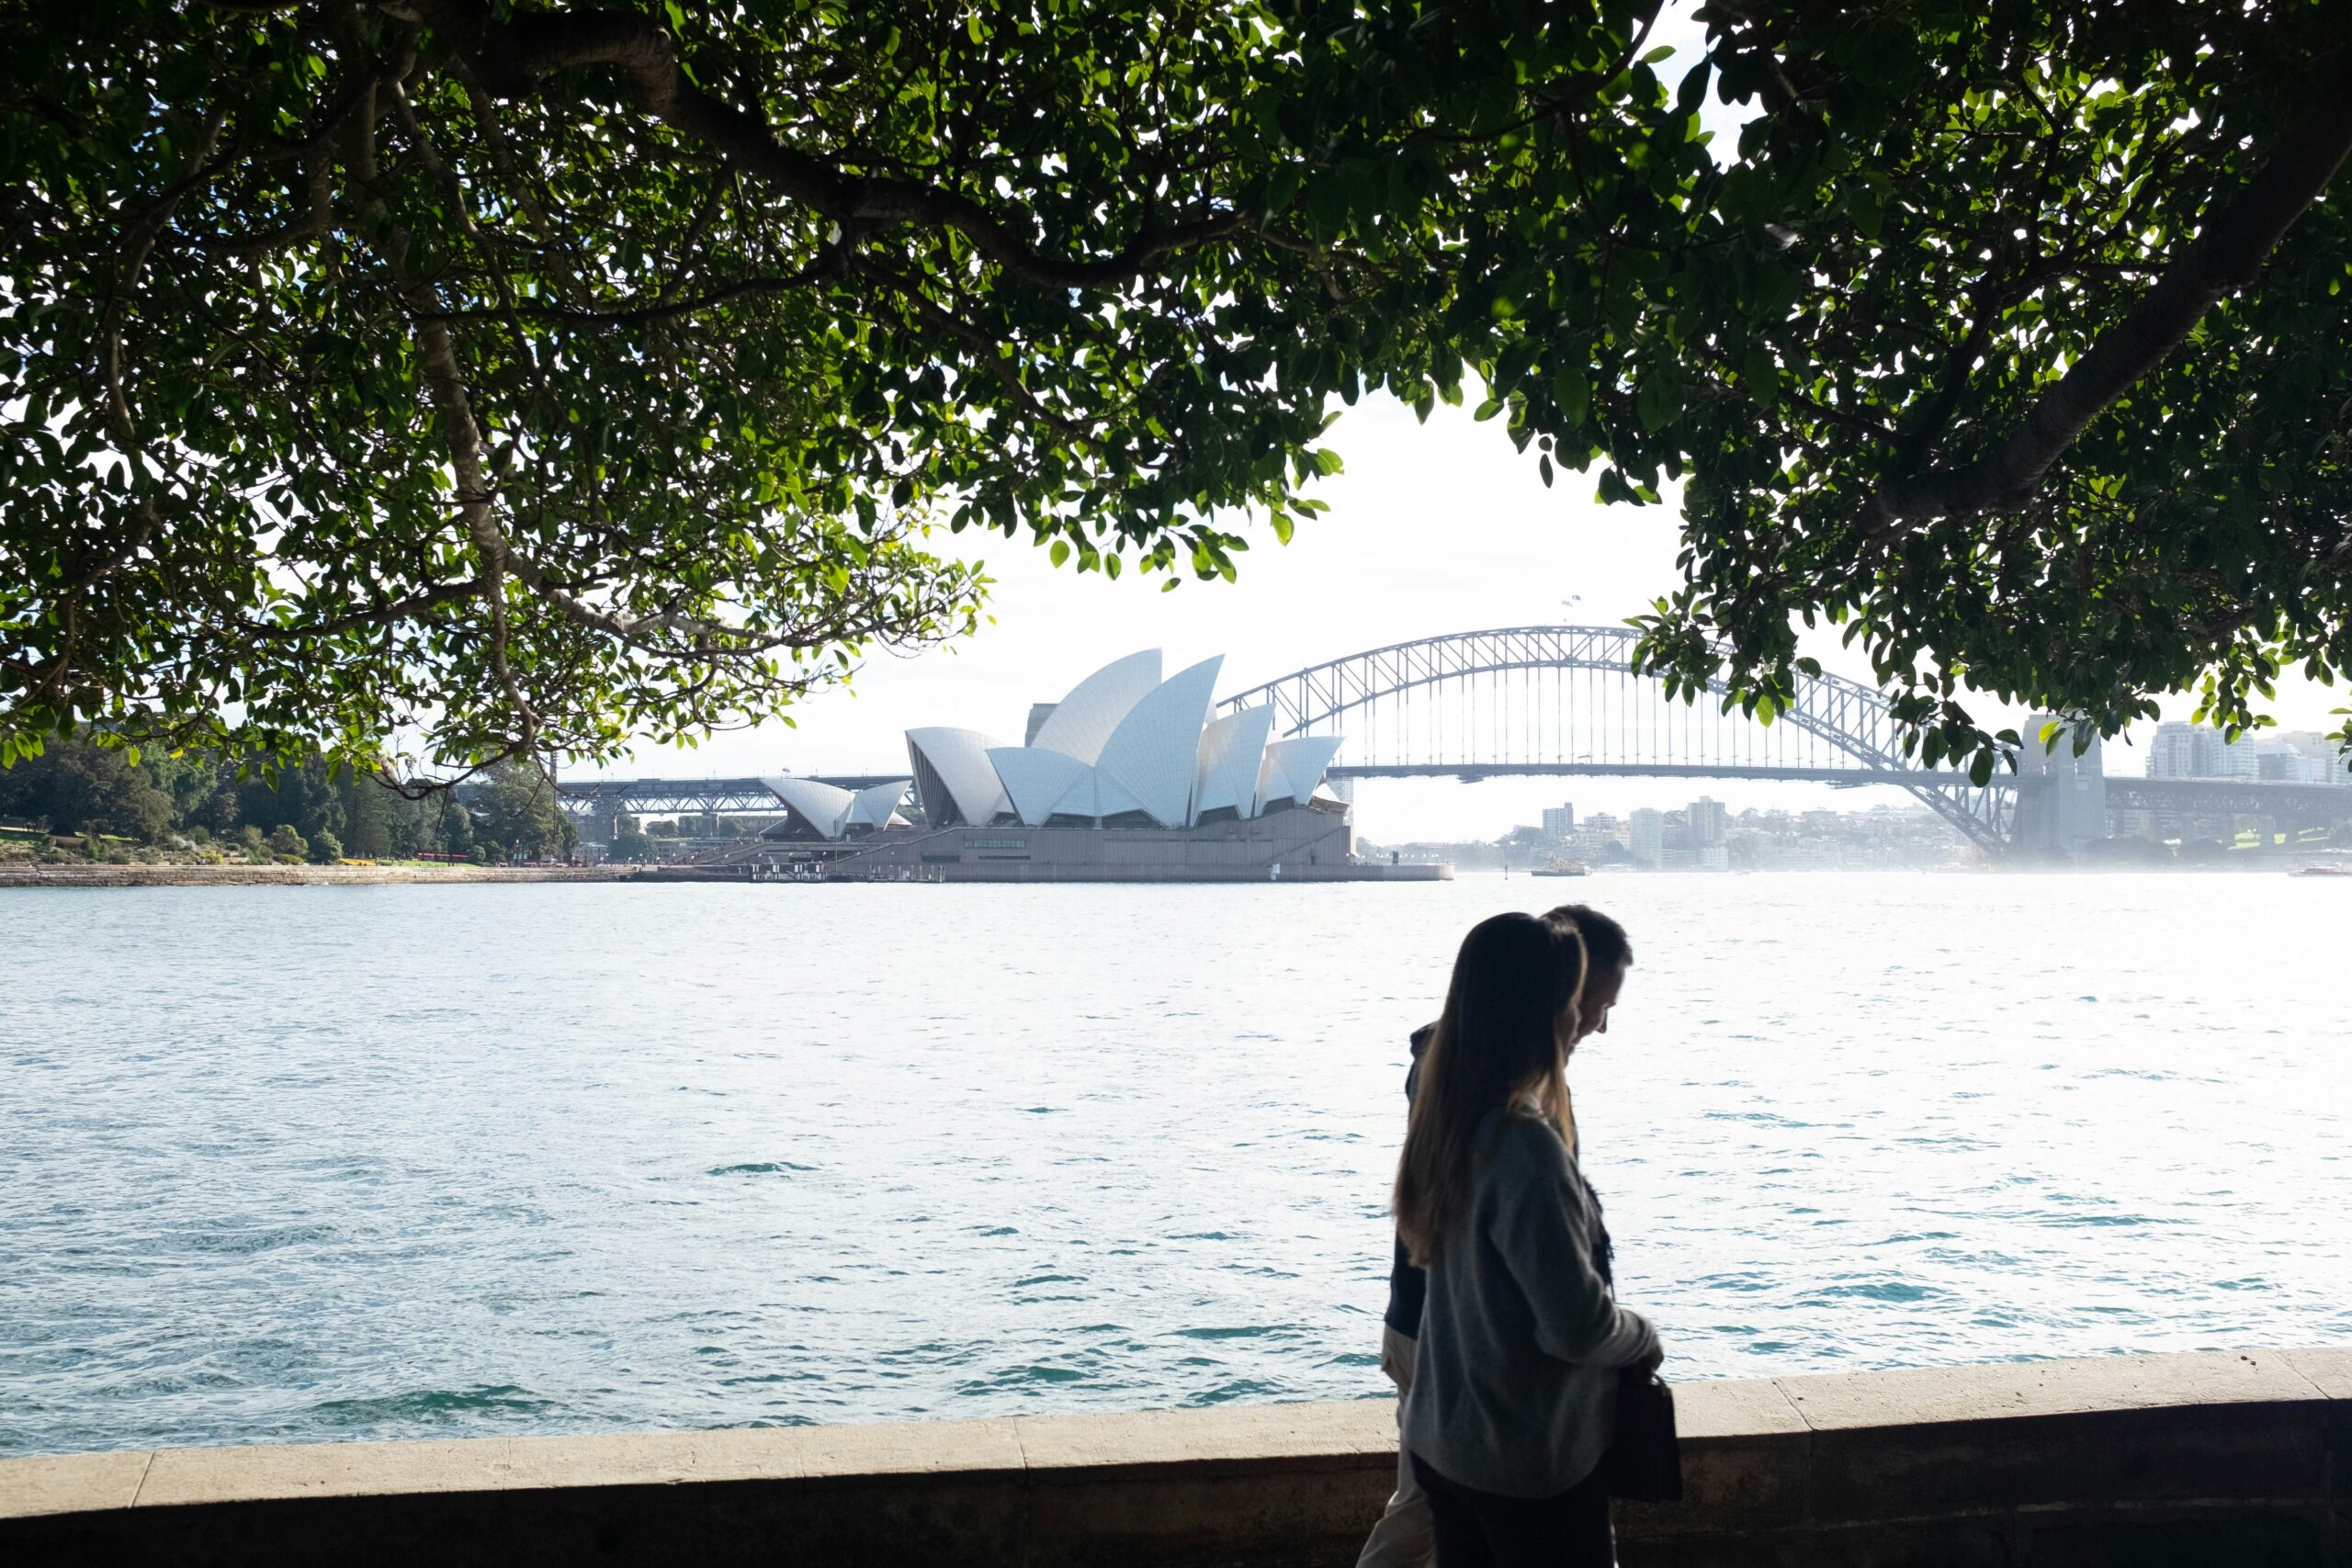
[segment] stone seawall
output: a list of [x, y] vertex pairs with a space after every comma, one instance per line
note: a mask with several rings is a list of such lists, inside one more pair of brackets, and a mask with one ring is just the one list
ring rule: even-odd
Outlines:
[[[776, 1562], [891, 1568], [1349, 1564], [1394, 1475], [1393, 1406], [1361, 1403], [877, 1426], [166, 1450], [0, 1461], [0, 1560], [14, 1563], [332, 1562], [337, 1566]], [[1686, 1384], [1678, 1389], [1690, 1497], [1680, 1507], [1620, 1509], [1624, 1568], [2352, 1568], [2352, 1348], [2093, 1359]]]

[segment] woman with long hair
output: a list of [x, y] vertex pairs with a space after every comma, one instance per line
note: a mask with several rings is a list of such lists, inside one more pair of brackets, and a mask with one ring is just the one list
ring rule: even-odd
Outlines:
[[1584, 980], [1585, 949], [1573, 920], [1507, 913], [1479, 923], [1463, 942], [1437, 1030], [1423, 1055], [1394, 1194], [1397, 1227], [1414, 1263], [1428, 1270], [1428, 1290], [1402, 1436], [1431, 1511], [1439, 1568], [1605, 1568], [1614, 1562], [1608, 1498], [1596, 1469], [1612, 1437], [1620, 1368], [1655, 1366], [1661, 1356], [1652, 1326], [1614, 1302], [1606, 1230], [1576, 1161], [1576, 1129], [1564, 1068], [1578, 1032], [1577, 998]]

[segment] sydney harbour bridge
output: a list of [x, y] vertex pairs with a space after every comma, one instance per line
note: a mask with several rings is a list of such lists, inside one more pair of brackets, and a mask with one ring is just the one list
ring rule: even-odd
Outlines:
[[[1769, 726], [1714, 702], [1668, 699], [1659, 680], [1633, 671], [1634, 630], [1624, 626], [1529, 626], [1454, 633], [1391, 644], [1296, 671], [1220, 701], [1219, 710], [1272, 706], [1275, 737], [1343, 733], [1348, 744], [1329, 774], [1335, 778], [1600, 776], [1816, 782], [1842, 786], [1889, 785], [1906, 790], [1984, 851], [2059, 844], [2066, 817], [2090, 811], [2093, 838], [2104, 811], [2138, 810], [2181, 816], [2260, 815], [2287, 826], [2321, 826], [2352, 814], [2352, 795], [2329, 785], [2106, 775], [2062, 741], [2050, 758], [2032, 752], [1978, 788], [1960, 770], [1923, 768], [1903, 751], [1901, 732], [1877, 689], [1832, 674], [1799, 677], [1794, 702]], [[567, 807], [582, 816], [585, 837], [606, 840], [618, 814], [775, 812], [776, 797], [757, 779], [574, 781], [558, 786]], [[905, 776], [902, 769], [825, 778], [851, 789]]]

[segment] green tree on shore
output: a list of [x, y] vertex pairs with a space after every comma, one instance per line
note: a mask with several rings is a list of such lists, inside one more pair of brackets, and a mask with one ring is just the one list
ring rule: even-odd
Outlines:
[[343, 851], [353, 858], [369, 860], [405, 858], [416, 852], [418, 834], [413, 829], [406, 833], [407, 844], [401, 844], [405, 815], [393, 809], [397, 797], [377, 782], [361, 775], [356, 769], [342, 771], [337, 781], [344, 822]]
[[281, 823], [290, 824], [306, 840], [324, 833], [339, 836], [347, 823], [344, 795], [327, 761], [315, 753], [267, 773], [257, 773], [238, 783], [240, 818], [271, 826]]
[[[538, 0], [289, 6], [94, 0], [0, 16], [0, 142], [12, 161], [0, 258], [0, 765], [94, 718], [116, 735], [376, 763], [388, 736], [415, 725], [441, 770], [534, 754], [611, 758], [630, 743], [769, 716], [879, 646], [914, 646], [972, 628], [985, 584], [942, 552], [944, 528], [1024, 535], [1078, 570], [1230, 578], [1253, 519], [1281, 539], [1315, 513], [1329, 416], [1377, 389], [1424, 410], [1464, 396], [1542, 470], [1591, 472], [1602, 500], [1650, 504], [1682, 485], [1685, 581], [1646, 619], [1645, 664], [1689, 689], [1717, 672], [1769, 716], [1803, 669], [1794, 630], [1826, 618], [1866, 648], [1928, 759], [1996, 760], [1961, 683], [2056, 709], [2108, 733], [2202, 682], [2217, 720], [2250, 724], [2278, 670], [2352, 668], [2346, 408], [2352, 405], [2352, 228], [2329, 186], [2352, 142], [2352, 62], [2338, 0], [1706, 3], [1704, 48], [1661, 78], [1657, 0], [1441, 5], [907, 5], [581, 7]], [[1709, 148], [1699, 118], [1710, 96], [1749, 116], [1735, 147]]]
[[[40, 753], [0, 772], [0, 817], [33, 822], [60, 834], [103, 833], [160, 845], [176, 837], [256, 847], [282, 825], [311, 846], [333, 845], [332, 858], [404, 859], [422, 853], [468, 855], [475, 849], [472, 812], [466, 801], [442, 790], [413, 799], [347, 767], [337, 769], [314, 754], [270, 779], [237, 779], [234, 764], [220, 754], [138, 752], [86, 737], [51, 742]], [[569, 821], [554, 805], [535, 768], [522, 765], [495, 771], [494, 789], [469, 788], [463, 795], [523, 827], [506, 829], [506, 841], [522, 840], [551, 856], [569, 851]]]
[[0, 773], [0, 815], [35, 822], [59, 833], [111, 833], [153, 841], [175, 825], [175, 801], [148, 772], [120, 749], [61, 744]]
[[563, 859], [577, 841], [577, 829], [571, 818], [557, 804], [553, 789], [543, 773], [530, 763], [511, 761], [495, 764], [487, 772], [486, 785], [477, 796], [475, 829], [483, 859]]

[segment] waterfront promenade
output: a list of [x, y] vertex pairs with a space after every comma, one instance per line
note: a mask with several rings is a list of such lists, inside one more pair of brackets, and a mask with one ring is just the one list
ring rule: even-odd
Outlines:
[[[862, 1426], [119, 1452], [0, 1461], [0, 1556], [18, 1562], [111, 1561], [159, 1564], [333, 1559], [341, 1564], [842, 1562], [1012, 1568], [1108, 1564], [1341, 1566], [1351, 1557], [1394, 1473], [1393, 1405], [1383, 1400], [1167, 1412]], [[1688, 1383], [1678, 1389], [1689, 1499], [1675, 1508], [1619, 1507], [1624, 1568], [1791, 1564], [2160, 1568], [2177, 1563], [2344, 1568], [2352, 1551], [2352, 1348], [2136, 1357]]]

